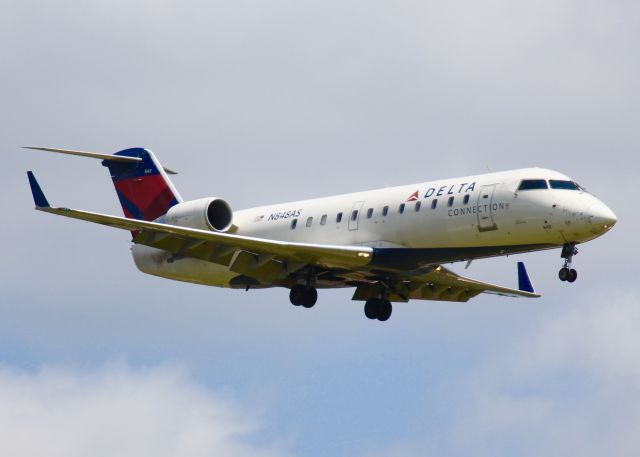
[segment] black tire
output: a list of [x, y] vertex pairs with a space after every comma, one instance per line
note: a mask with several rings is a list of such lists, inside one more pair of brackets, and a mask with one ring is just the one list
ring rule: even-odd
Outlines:
[[387, 321], [390, 317], [392, 313], [392, 305], [390, 301], [386, 300], [382, 301], [381, 299], [380, 303], [377, 318], [380, 321]]
[[295, 285], [291, 288], [289, 297], [291, 302], [294, 306], [299, 306], [304, 303], [305, 287], [301, 285]]
[[578, 275], [576, 270], [575, 269], [571, 269], [569, 272], [567, 280], [570, 283], [572, 283], [576, 281]]
[[364, 309], [365, 316], [369, 319], [375, 319], [377, 318], [378, 304], [379, 299], [375, 298], [372, 298], [367, 300], [365, 304]]
[[315, 305], [317, 301], [318, 295], [317, 291], [315, 287], [309, 287], [304, 289], [304, 299], [302, 303], [302, 307], [303, 306], [306, 308], [310, 308], [314, 306]]
[[560, 280], [563, 281], [567, 281], [569, 277], [570, 273], [570, 270], [567, 268], [561, 268], [559, 271], [558, 275]]

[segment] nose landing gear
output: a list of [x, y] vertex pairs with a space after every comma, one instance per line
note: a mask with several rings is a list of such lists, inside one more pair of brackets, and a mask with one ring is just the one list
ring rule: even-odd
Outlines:
[[571, 268], [572, 259], [574, 255], [577, 255], [578, 251], [574, 243], [568, 243], [563, 246], [561, 256], [565, 260], [564, 265], [559, 271], [558, 276], [561, 281], [566, 281], [572, 284], [577, 278], [577, 271]]
[[570, 283], [574, 282], [577, 278], [577, 272], [575, 269], [571, 269], [567, 267], [564, 267], [559, 270], [559, 274], [558, 275], [560, 280], [562, 281], [566, 281]]

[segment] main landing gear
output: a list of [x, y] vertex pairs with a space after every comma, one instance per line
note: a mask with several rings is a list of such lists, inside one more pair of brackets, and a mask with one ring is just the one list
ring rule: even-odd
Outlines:
[[296, 284], [291, 288], [290, 293], [290, 299], [291, 303], [295, 306], [302, 306], [306, 308], [310, 308], [314, 306], [317, 300], [318, 295], [315, 287], [300, 284]]
[[566, 281], [572, 284], [577, 278], [577, 271], [571, 268], [572, 259], [574, 255], [578, 254], [578, 249], [576, 248], [575, 243], [570, 243], [564, 245], [562, 249], [561, 257], [565, 260], [564, 265], [559, 271], [558, 276], [561, 281]]
[[[291, 302], [294, 306], [302, 306], [309, 309], [315, 305], [318, 297], [317, 289], [313, 286], [304, 284], [297, 284], [291, 287], [289, 298]], [[366, 317], [373, 320], [376, 319], [380, 321], [387, 321], [390, 317], [392, 313], [392, 305], [390, 301], [385, 298], [370, 298], [365, 302], [364, 311]]]
[[380, 321], [385, 321], [389, 319], [392, 313], [392, 306], [390, 301], [386, 299], [375, 298], [371, 298], [366, 301], [364, 308], [364, 312], [367, 318], [372, 319], [376, 319]]

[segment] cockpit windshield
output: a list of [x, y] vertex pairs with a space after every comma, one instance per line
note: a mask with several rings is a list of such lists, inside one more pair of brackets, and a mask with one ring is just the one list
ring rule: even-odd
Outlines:
[[549, 182], [552, 189], [576, 190], [580, 191], [584, 189], [576, 183], [572, 181], [564, 180], [550, 180]]
[[517, 191], [530, 190], [550, 189], [573, 190], [586, 192], [586, 190], [574, 181], [566, 180], [556, 180], [552, 179], [548, 181], [544, 179], [525, 179], [521, 181]]
[[548, 189], [547, 181], [543, 179], [524, 179], [520, 184], [517, 191], [527, 190]]

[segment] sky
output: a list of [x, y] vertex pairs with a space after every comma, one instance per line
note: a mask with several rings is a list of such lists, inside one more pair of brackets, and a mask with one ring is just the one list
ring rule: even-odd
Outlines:
[[[637, 297], [638, 205], [635, 196], [640, 160], [640, 4], [626, 0], [450, 1], [147, 1], [95, 0], [91, 2], [0, 0], [0, 131], [4, 254], [0, 274], [0, 454], [21, 456], [140, 455], [177, 456], [493, 456], [636, 455], [640, 440], [640, 304]], [[559, 251], [542, 252], [451, 266], [470, 277], [515, 287], [517, 261], [524, 260], [541, 299], [530, 300], [480, 296], [467, 303], [412, 302], [395, 306], [392, 318], [386, 323], [368, 321], [348, 290], [322, 291], [312, 310], [291, 307], [286, 289], [237, 291], [172, 282], [138, 273], [130, 256], [128, 233], [35, 212], [25, 173], [33, 169], [52, 204], [119, 215], [121, 211], [106, 170], [96, 161], [19, 149], [22, 144], [107, 152], [138, 146], [151, 148], [165, 166], [180, 172], [172, 180], [185, 199], [218, 195], [236, 208], [538, 165], [567, 173], [606, 203], [618, 215], [618, 224], [608, 235], [582, 246], [574, 262], [580, 278], [572, 285], [558, 281]]]

